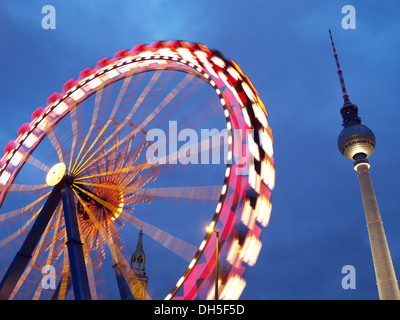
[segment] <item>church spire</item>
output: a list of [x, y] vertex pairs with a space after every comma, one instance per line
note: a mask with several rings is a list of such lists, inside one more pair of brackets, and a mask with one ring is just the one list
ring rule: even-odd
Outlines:
[[138, 242], [136, 248], [136, 249], [133, 254], [131, 260], [131, 266], [133, 270], [139, 271], [145, 273], [146, 256], [143, 247], [143, 230], [141, 227], [139, 234]]
[[138, 240], [135, 251], [132, 255], [130, 264], [133, 274], [131, 274], [130, 278], [132, 290], [134, 294], [135, 300], [145, 300], [146, 298], [147, 286], [148, 282], [148, 278], [145, 271], [146, 261], [146, 256], [143, 247], [143, 227], [141, 227]]

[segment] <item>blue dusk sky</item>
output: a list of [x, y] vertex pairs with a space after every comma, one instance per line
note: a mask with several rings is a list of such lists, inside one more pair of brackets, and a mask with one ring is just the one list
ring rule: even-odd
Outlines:
[[[16, 132], [22, 123], [29, 122], [32, 111], [45, 104], [47, 97], [55, 91], [59, 92], [68, 79], [78, 77], [80, 71], [87, 67], [93, 67], [100, 58], [113, 56], [117, 51], [157, 40], [185, 40], [202, 43], [235, 61], [250, 78], [267, 108], [269, 125], [273, 129], [276, 176], [276, 186], [272, 193], [273, 210], [269, 224], [262, 234], [262, 249], [256, 265], [247, 269], [245, 275], [247, 285], [241, 299], [378, 299], [378, 294], [358, 181], [352, 163], [340, 154], [337, 147], [337, 137], [342, 128], [340, 111], [343, 101], [328, 31], [332, 31], [350, 99], [357, 106], [363, 123], [373, 130], [377, 140], [376, 152], [370, 157], [372, 177], [395, 269], [400, 277], [400, 202], [396, 201], [400, 187], [400, 173], [397, 169], [400, 156], [398, 119], [400, 115], [400, 4], [397, 0], [329, 1], [306, 0], [296, 1], [248, 0], [182, 0], [56, 1], [0, 0], [1, 77], [0, 96], [0, 146], [16, 138]], [[356, 288], [345, 290], [341, 286], [344, 265], [353, 265], [356, 271]], [[43, 5], [52, 5], [56, 10], [56, 29], [42, 29]], [[356, 11], [356, 29], [346, 29], [342, 27], [344, 5], [353, 5]]]

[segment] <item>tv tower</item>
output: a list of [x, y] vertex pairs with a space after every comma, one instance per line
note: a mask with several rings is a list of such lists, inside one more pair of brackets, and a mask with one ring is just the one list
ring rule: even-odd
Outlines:
[[358, 175], [362, 198], [365, 214], [370, 242], [377, 284], [379, 296], [380, 300], [400, 300], [400, 293], [389, 249], [378, 205], [371, 178], [369, 169], [371, 165], [367, 159], [374, 151], [376, 143], [375, 137], [372, 131], [367, 127], [361, 124], [361, 120], [358, 115], [358, 107], [350, 102], [348, 93], [347, 93], [337, 54], [332, 37], [331, 30], [329, 30], [331, 40], [339, 77], [343, 94], [344, 104], [340, 111], [343, 119], [343, 129], [340, 133], [338, 139], [338, 147], [343, 156], [350, 160], [354, 161], [354, 168]]

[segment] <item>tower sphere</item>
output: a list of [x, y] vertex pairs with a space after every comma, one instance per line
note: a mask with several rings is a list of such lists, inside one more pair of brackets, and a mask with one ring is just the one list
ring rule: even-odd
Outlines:
[[376, 141], [374, 134], [368, 127], [359, 123], [356, 123], [345, 126], [340, 133], [338, 139], [338, 144], [339, 150], [343, 155], [345, 157], [350, 160], [354, 160], [354, 157], [356, 154], [363, 153], [368, 157], [374, 152]]

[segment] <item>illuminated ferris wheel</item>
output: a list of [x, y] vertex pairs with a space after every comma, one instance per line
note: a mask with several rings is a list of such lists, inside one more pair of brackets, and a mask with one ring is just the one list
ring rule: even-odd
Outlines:
[[[0, 299], [137, 299], [143, 287], [130, 261], [136, 245], [138, 230], [143, 234], [147, 256], [146, 270], [148, 281], [144, 299], [214, 299], [217, 281], [218, 299], [238, 299], [245, 287], [244, 270], [255, 264], [261, 249], [260, 234], [268, 224], [271, 211], [270, 199], [275, 179], [272, 132], [267, 121], [267, 112], [253, 85], [235, 62], [227, 60], [217, 51], [209, 50], [206, 46], [182, 41], [170, 41], [134, 46], [131, 51], [119, 50], [112, 59], [101, 59], [94, 69], [88, 68], [81, 72], [78, 79], [65, 82], [61, 93], [54, 93], [48, 98], [46, 107], [39, 107], [32, 113], [31, 122], [23, 124], [18, 131], [17, 138], [6, 145], [0, 164]], [[43, 285], [44, 273], [51, 269], [56, 287], [48, 288]], [[205, 232], [206, 225], [214, 232]]]

